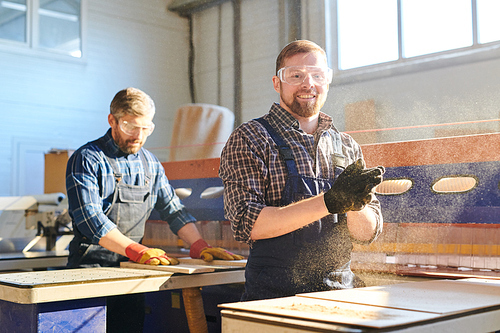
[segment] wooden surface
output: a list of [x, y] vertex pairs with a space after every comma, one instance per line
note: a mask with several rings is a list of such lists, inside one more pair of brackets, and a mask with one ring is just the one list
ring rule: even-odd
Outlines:
[[121, 262], [120, 265], [121, 268], [131, 268], [145, 270], [162, 271], [176, 273], [190, 274], [211, 272], [215, 272], [215, 267], [184, 264], [174, 265], [146, 265], [128, 261], [129, 262]]
[[330, 323], [340, 323], [344, 324], [380, 328], [405, 324], [437, 318], [438, 314], [410, 311], [405, 311], [397, 309], [383, 308], [358, 304], [349, 304], [341, 302], [303, 297], [294, 296], [294, 297], [281, 298], [268, 300], [243, 302], [225, 304], [219, 305], [224, 309], [228, 309], [248, 311], [254, 313], [260, 313], [291, 318], [306, 318], [312, 321]]
[[297, 296], [303, 297], [349, 303], [369, 305], [387, 308], [399, 309], [441, 314], [450, 314], [492, 306], [500, 305], [500, 281], [479, 279], [466, 279], [464, 280], [440, 280], [420, 282], [414, 282], [382, 286], [353, 289], [302, 294]]
[[[257, 301], [222, 304], [220, 306], [232, 318], [239, 318], [244, 322], [252, 322], [254, 316], [263, 315], [269, 316], [266, 320], [278, 326], [290, 320], [306, 320], [312, 323], [324, 323], [383, 329], [389, 328], [393, 329], [401, 325], [432, 325], [439, 322], [439, 329], [432, 332], [442, 332], [443, 327], [441, 323], [454, 318], [459, 318], [454, 321], [455, 328], [462, 320], [466, 325], [474, 324], [475, 318], [487, 317], [488, 328], [500, 329], [500, 321], [497, 317], [499, 313], [500, 299], [500, 281], [483, 279], [465, 279], [456, 281], [446, 280], [441, 280], [405, 283], [393, 285], [302, 294], [290, 297]], [[426, 331], [419, 328], [419, 332]]]
[[240, 260], [214, 260], [210, 262], [207, 262], [201, 259], [195, 259], [189, 258], [185, 257], [187, 258], [178, 258], [179, 261], [184, 264], [197, 265], [219, 266], [226, 266], [241, 267], [245, 267], [247, 262], [247, 260], [246, 259]]
[[118, 267], [71, 269], [0, 274], [0, 300], [24, 304], [29, 304], [118, 295], [195, 287], [244, 282], [244, 269], [240, 267], [236, 268], [227, 266], [205, 266], [212, 271], [199, 274], [175, 274], [169, 271], [150, 269], [141, 269]]
[[218, 173], [220, 161], [220, 158], [208, 158], [210, 159], [205, 159], [182, 161], [163, 162], [162, 164], [165, 170], [165, 173], [170, 180], [185, 179], [210, 178], [218, 178]]
[[127, 268], [154, 270], [170, 272], [174, 273], [193, 274], [212, 272], [219, 270], [224, 270], [236, 268], [243, 268], [246, 264], [246, 260], [231, 261], [221, 260], [215, 260], [211, 262], [206, 262], [200, 259], [179, 258], [180, 264], [176, 265], [159, 265], [157, 266], [141, 264], [129, 261], [120, 263], [120, 267]]
[[17, 303], [26, 304], [60, 301], [84, 298], [100, 297], [145, 292], [159, 291], [162, 286], [174, 273], [168, 272], [111, 267], [102, 268], [68, 269], [58, 270], [0, 274], [0, 299], [6, 301]]
[[387, 167], [457, 163], [462, 163], [492, 161], [500, 161], [500, 150], [497, 149], [500, 138], [500, 133], [493, 134], [486, 134], [430, 139], [388, 143], [370, 144], [362, 145], [363, 155], [368, 167], [379, 165]]

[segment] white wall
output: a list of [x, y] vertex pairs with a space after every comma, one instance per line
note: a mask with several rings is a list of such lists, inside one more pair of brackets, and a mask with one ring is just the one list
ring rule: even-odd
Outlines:
[[[241, 2], [241, 49], [242, 71], [241, 75], [243, 88], [242, 95], [242, 120], [245, 121], [266, 113], [269, 109], [273, 101], [279, 101], [279, 97], [272, 87], [271, 77], [273, 76], [275, 65], [275, 58], [281, 47], [279, 43], [279, 0], [246, 0]], [[232, 2], [226, 2], [220, 7], [214, 7], [194, 15], [194, 38], [196, 61], [195, 63], [197, 102], [217, 104], [218, 97], [217, 92], [217, 52], [219, 19], [221, 23], [221, 56], [222, 78], [220, 83], [222, 93], [221, 104], [234, 111], [234, 78], [233, 25], [233, 6]]]
[[[74, 149], [104, 134], [108, 127], [107, 120], [110, 102], [116, 92], [128, 86], [134, 86], [147, 92], [155, 100], [157, 111], [155, 118], [157, 128], [146, 144], [147, 147], [168, 147], [173, 114], [179, 105], [189, 102], [188, 79], [187, 75], [188, 33], [187, 20], [167, 10], [167, 0], [138, 1], [134, 0], [88, 0], [86, 53], [85, 62], [67, 61], [25, 53], [14, 52], [10, 49], [0, 48], [0, 110], [2, 117], [0, 124], [0, 148], [4, 157], [0, 161], [0, 195], [36, 194], [25, 191], [40, 191], [39, 176], [43, 174], [43, 154], [51, 148]], [[161, 148], [153, 151], [162, 158], [169, 153]], [[33, 176], [32, 169], [42, 170]]]
[[[500, 118], [500, 80], [496, 79], [500, 76], [500, 60], [490, 60], [461, 65], [446, 67], [386, 78], [332, 87], [329, 94], [328, 106], [335, 118], [337, 124], [342, 128], [344, 124], [343, 111], [345, 105], [353, 102], [371, 99], [375, 101], [378, 128], [387, 128], [434, 124], [443, 124], [457, 122], [464, 122]], [[499, 131], [499, 122], [492, 122], [483, 124], [437, 127], [391, 131], [380, 134], [378, 140], [383, 142], [409, 140], [435, 137], [436, 130], [445, 129], [456, 130], [460, 132], [471, 132]]]
[[[323, 111], [333, 116], [336, 126], [341, 130], [345, 129], [344, 109], [346, 104], [371, 99], [375, 100], [376, 114], [376, 128], [389, 128], [471, 121], [490, 119], [498, 119], [500, 114], [500, 58], [440, 68], [378, 79], [331, 86], [328, 99]], [[280, 9], [285, 0], [244, 0], [241, 4], [243, 93], [242, 100], [242, 120], [245, 121], [259, 116], [267, 112], [271, 103], [279, 99], [272, 86], [271, 78], [274, 73], [275, 59], [285, 42], [280, 40], [284, 27], [280, 25]], [[218, 7], [195, 14], [195, 45], [198, 62], [196, 66], [196, 80], [199, 100], [203, 102], [214, 102], [216, 98], [217, 84], [214, 80], [216, 67], [216, 32], [220, 20], [224, 30], [222, 43], [224, 58], [222, 63], [225, 78], [222, 83], [224, 94], [223, 104], [231, 109], [233, 92], [231, 87], [232, 77], [231, 67], [232, 61], [232, 36], [228, 31], [231, 25], [233, 4], [229, 2], [222, 5], [222, 18], [218, 16]], [[325, 26], [336, 22], [325, 22], [324, 15], [326, 10], [324, 0], [302, 0], [302, 38], [313, 40], [326, 48], [326, 39]], [[420, 129], [387, 131], [378, 134], [378, 141], [382, 142], [432, 138], [441, 127], [427, 128]], [[462, 132], [478, 132], [499, 131], [500, 127], [498, 122], [484, 124], [443, 127]]]

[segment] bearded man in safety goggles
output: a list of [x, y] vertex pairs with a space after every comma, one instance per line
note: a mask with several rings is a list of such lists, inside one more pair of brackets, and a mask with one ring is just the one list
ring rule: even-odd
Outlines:
[[382, 217], [379, 203], [373, 193], [374, 187], [382, 181], [383, 167], [366, 169], [360, 146], [348, 135], [340, 132], [333, 126], [331, 117], [320, 111], [326, 100], [333, 71], [328, 67], [325, 51], [312, 41], [298, 40], [285, 46], [276, 60], [276, 74], [272, 79], [273, 85], [280, 98], [279, 103], [273, 104], [268, 114], [243, 124], [233, 132], [222, 152], [219, 174], [224, 183], [225, 215], [231, 222], [236, 240], [249, 243], [250, 251], [245, 274], [245, 292], [241, 300], [250, 300], [290, 296], [300, 293], [358, 287], [364, 283], [351, 272], [350, 261], [353, 241], [367, 244], [375, 240], [382, 230]]

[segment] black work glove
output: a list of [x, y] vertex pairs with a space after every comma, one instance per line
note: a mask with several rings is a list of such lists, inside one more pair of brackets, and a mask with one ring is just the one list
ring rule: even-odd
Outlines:
[[359, 159], [354, 163], [349, 165], [338, 177], [329, 191], [324, 194], [324, 200], [328, 210], [332, 214], [341, 214], [352, 210], [357, 211], [361, 210], [372, 200], [373, 196], [372, 189], [382, 182], [382, 176], [385, 171], [384, 167], [380, 166], [373, 168], [366, 169], [363, 159]]

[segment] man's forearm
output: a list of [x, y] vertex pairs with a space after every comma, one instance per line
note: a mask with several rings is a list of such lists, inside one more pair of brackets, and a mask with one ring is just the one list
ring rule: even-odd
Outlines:
[[347, 225], [352, 237], [359, 241], [365, 242], [366, 241], [370, 241], [373, 237], [378, 228], [379, 220], [378, 222], [379, 217], [369, 205], [366, 205], [363, 210], [357, 211], [351, 211], [347, 212]]
[[125, 250], [130, 244], [135, 243], [134, 241], [122, 234], [119, 230], [115, 228], [107, 233], [107, 234], [100, 239], [99, 244], [103, 247], [113, 252], [117, 253], [121, 255], [126, 256]]
[[180, 229], [179, 230], [177, 234], [182, 240], [190, 245], [191, 245], [198, 240], [202, 238], [195, 224], [196, 223], [188, 223], [185, 225]]
[[267, 206], [262, 209], [253, 227], [251, 234], [252, 240], [271, 238], [280, 236], [301, 228], [328, 215], [329, 213], [324, 203], [323, 194], [310, 198], [282, 207], [273, 207]]

